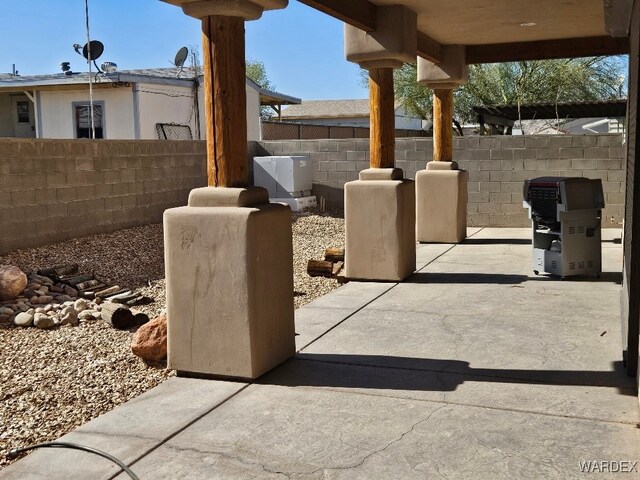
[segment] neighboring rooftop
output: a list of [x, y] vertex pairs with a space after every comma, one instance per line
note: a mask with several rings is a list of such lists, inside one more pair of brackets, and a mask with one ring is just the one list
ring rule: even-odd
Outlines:
[[[288, 107], [282, 111], [282, 117], [289, 120], [315, 118], [368, 118], [370, 114], [370, 99], [347, 99], [345, 100], [304, 100], [301, 104]], [[400, 103], [396, 103], [396, 109], [400, 107]]]
[[[95, 83], [119, 82], [134, 83], [138, 82], [182, 86], [191, 86], [195, 76], [194, 70], [190, 68], [179, 69], [175, 68], [157, 68], [141, 69], [119, 70], [113, 73], [93, 75]], [[26, 88], [41, 87], [54, 87], [60, 85], [89, 84], [89, 76], [87, 72], [69, 74], [61, 73], [26, 76], [7, 74], [0, 74], [0, 90], [4, 91], [11, 90], [21, 91]], [[302, 101], [298, 98], [268, 90], [261, 87], [248, 77], [246, 82], [259, 92], [262, 105], [277, 105], [296, 104]], [[203, 75], [198, 75], [199, 79]]]

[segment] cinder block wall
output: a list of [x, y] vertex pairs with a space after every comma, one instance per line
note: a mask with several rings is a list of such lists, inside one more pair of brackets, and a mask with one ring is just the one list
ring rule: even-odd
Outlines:
[[0, 139], [0, 254], [17, 249], [42, 245], [87, 235], [111, 232], [122, 228], [160, 222], [165, 209], [186, 204], [189, 191], [195, 187], [206, 185], [206, 147], [204, 141], [134, 141], [104, 140], [94, 141], [72, 140]]
[[[469, 226], [522, 227], [530, 225], [526, 212], [522, 205], [523, 180], [540, 176], [581, 176], [602, 179], [607, 205], [603, 214], [603, 227], [619, 227], [623, 214], [625, 181], [623, 136], [618, 134], [571, 136], [567, 135], [464, 137], [454, 137], [454, 158], [470, 175], [469, 189], [468, 222]], [[369, 139], [348, 139], [343, 140], [262, 141], [251, 150], [256, 154], [277, 155], [309, 155], [314, 164], [314, 193], [319, 197], [324, 197], [328, 205], [343, 206], [343, 183], [358, 179], [358, 171], [369, 167]], [[404, 170], [406, 178], [414, 178], [417, 169], [424, 169], [433, 152], [433, 139], [409, 138], [396, 140], [396, 165]]]

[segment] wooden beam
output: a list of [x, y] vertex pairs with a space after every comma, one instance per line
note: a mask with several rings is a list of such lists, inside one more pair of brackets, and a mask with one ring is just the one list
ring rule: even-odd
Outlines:
[[202, 18], [203, 40], [205, 110], [206, 117], [207, 163], [208, 185], [220, 187], [244, 187], [248, 185], [248, 153], [247, 148], [245, 42], [244, 19], [237, 17], [210, 16]]
[[453, 89], [435, 89], [433, 101], [433, 161], [439, 161], [452, 162], [453, 125]]
[[395, 163], [395, 117], [393, 68], [377, 68], [369, 71], [370, 85], [370, 168], [393, 168]]
[[470, 45], [466, 47], [466, 64], [492, 63], [531, 60], [539, 60], [567, 58], [629, 54], [629, 38], [614, 38], [606, 36], [593, 37], [513, 43], [482, 45]]
[[309, 6], [362, 30], [369, 32], [376, 30], [376, 26], [377, 10], [376, 6], [367, 0], [299, 0], [299, 2]]
[[605, 29], [608, 34], [614, 37], [625, 37], [629, 35], [630, 25], [634, 0], [604, 0]]
[[443, 59], [442, 52], [442, 45], [428, 36], [418, 31], [417, 55], [421, 57], [434, 63], [442, 63]]

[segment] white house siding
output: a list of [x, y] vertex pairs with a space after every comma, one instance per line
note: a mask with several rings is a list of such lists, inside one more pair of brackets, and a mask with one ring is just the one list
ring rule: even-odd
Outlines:
[[261, 140], [260, 106], [260, 94], [248, 85], [246, 86], [247, 98], [247, 125], [248, 141], [257, 141]]
[[[56, 91], [48, 90], [40, 91], [41, 123], [42, 129], [39, 135], [43, 138], [66, 139], [74, 139], [74, 123], [73, 104], [77, 102], [89, 102], [89, 96], [88, 87], [81, 90], [60, 90]], [[120, 87], [116, 88], [96, 88], [93, 92], [94, 102], [104, 102], [104, 136], [108, 139], [134, 139], [134, 131], [133, 98], [131, 87]]]
[[[246, 93], [247, 103], [246, 107], [247, 123], [247, 131], [248, 141], [261, 141], [260, 104], [260, 96], [258, 92], [247, 84], [246, 87]], [[202, 139], [205, 139], [205, 121], [204, 98], [204, 90], [200, 87], [199, 92], [200, 116]]]
[[190, 126], [193, 138], [197, 139], [195, 106], [193, 99], [193, 89], [189, 87], [138, 83], [137, 87], [140, 136], [141, 139], [158, 139], [156, 123], [174, 123]]
[[365, 127], [369, 127], [370, 122], [368, 117], [340, 118], [320, 118], [298, 119], [293, 118], [291, 119], [285, 117], [283, 121], [297, 123], [317, 125], [346, 126]]
[[422, 119], [411, 116], [404, 110], [405, 109], [401, 107], [396, 110], [395, 121], [396, 129], [413, 130], [422, 130]]
[[[369, 128], [370, 124], [370, 120], [369, 117], [332, 118], [312, 118], [304, 119], [286, 118], [283, 119], [288, 122], [307, 124], [320, 125], [342, 126], [363, 127]], [[407, 113], [401, 108], [396, 109], [395, 122], [395, 129], [421, 130], [422, 126], [422, 119], [407, 116]]]

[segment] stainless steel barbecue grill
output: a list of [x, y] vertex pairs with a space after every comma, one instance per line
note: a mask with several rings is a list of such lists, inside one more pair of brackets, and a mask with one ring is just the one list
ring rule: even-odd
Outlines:
[[601, 210], [605, 204], [601, 180], [576, 177], [538, 177], [524, 182], [524, 205], [529, 211], [529, 216], [532, 220], [533, 268], [535, 275], [544, 272], [562, 277], [589, 274], [599, 275], [601, 271]]

